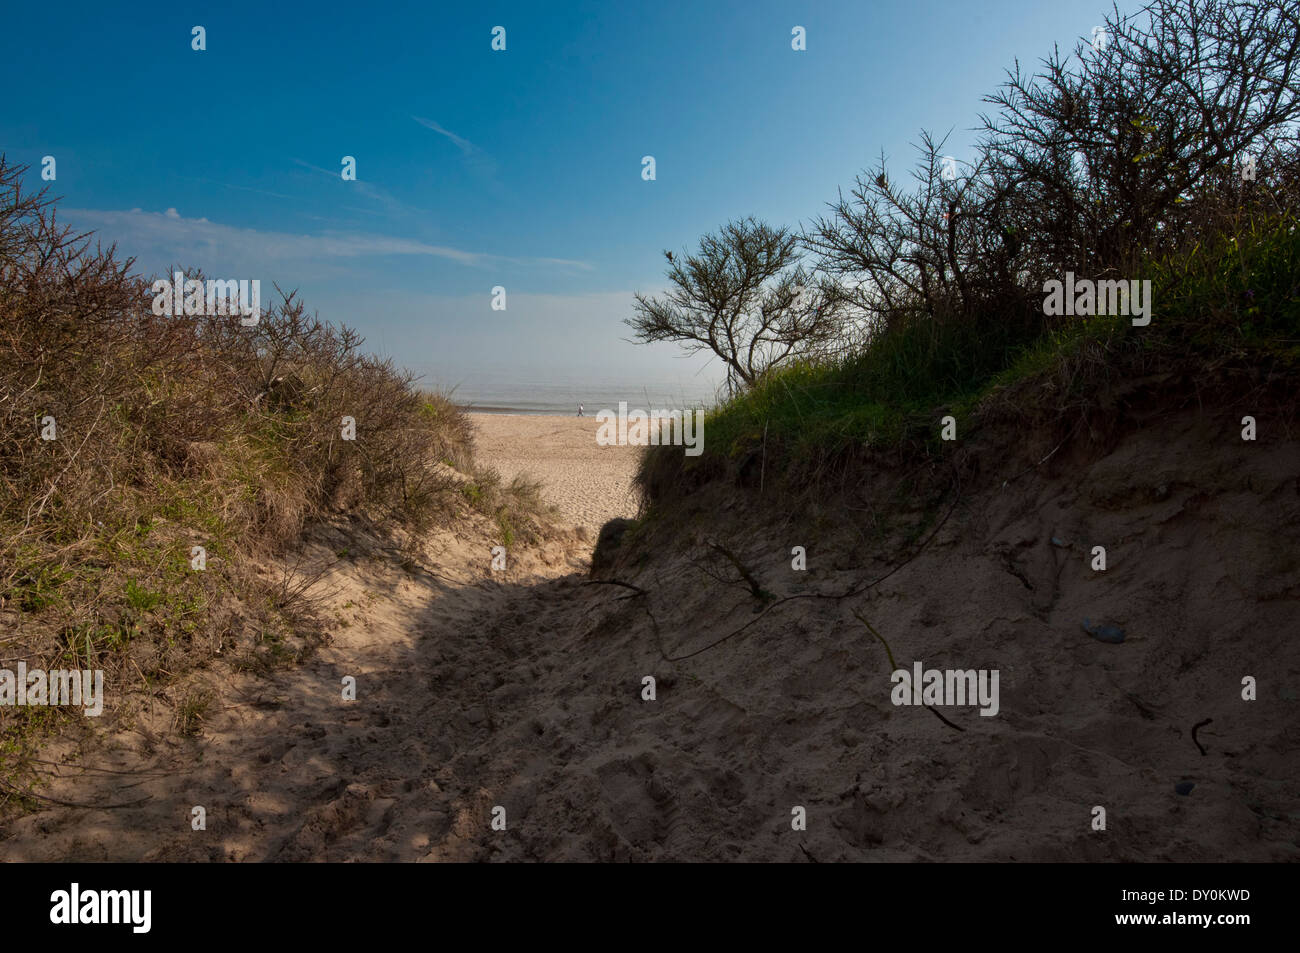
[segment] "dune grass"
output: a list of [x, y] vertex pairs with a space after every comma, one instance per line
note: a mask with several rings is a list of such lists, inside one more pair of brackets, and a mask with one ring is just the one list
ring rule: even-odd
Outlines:
[[[132, 690], [169, 685], [219, 655], [259, 672], [300, 658], [318, 642], [319, 631], [295, 574], [293, 553], [315, 522], [349, 520], [419, 532], [479, 512], [491, 519], [507, 545], [543, 534], [546, 524], [536, 487], [509, 484], [474, 463], [472, 424], [448, 396], [420, 389], [412, 375], [363, 352], [360, 335], [311, 316], [293, 293], [265, 304], [258, 325], [245, 328], [234, 315], [159, 316], [151, 313], [149, 283], [105, 250], [55, 224], [51, 200], [22, 191], [23, 170], [0, 161], [0, 191], [13, 198], [0, 209], [0, 511], [0, 658], [25, 659], [29, 668], [103, 668], [112, 706]], [[81, 714], [0, 706], [0, 771], [42, 732]], [[178, 698], [177, 730], [192, 732], [201, 721], [202, 700]]]

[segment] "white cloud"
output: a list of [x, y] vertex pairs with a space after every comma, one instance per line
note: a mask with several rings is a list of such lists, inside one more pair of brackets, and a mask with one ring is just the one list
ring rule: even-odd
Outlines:
[[466, 156], [482, 151], [467, 140], [444, 128], [437, 122], [419, 117], [411, 116], [416, 122], [444, 136], [453, 142]]
[[591, 270], [589, 263], [555, 258], [512, 258], [378, 234], [327, 232], [315, 235], [263, 231], [211, 222], [206, 218], [185, 219], [173, 207], [162, 213], [145, 212], [137, 208], [129, 211], [111, 210], [67, 209], [62, 212], [71, 221], [103, 233], [102, 238], [118, 243], [124, 252], [137, 258], [145, 270], [160, 270], [176, 263], [198, 266], [206, 271], [244, 273], [263, 270], [267, 265], [282, 266], [291, 264], [320, 265], [322, 260], [349, 259], [378, 256], [410, 256], [439, 258], [474, 267], [502, 262], [524, 265], [555, 265]]
[[[345, 182], [348, 188], [369, 199], [382, 205], [389, 214], [408, 216], [428, 214], [425, 211], [408, 205], [386, 190], [372, 183], [363, 177], [358, 175], [359, 178]], [[293, 162], [303, 167], [323, 174], [342, 183], [340, 170], [331, 170], [320, 167], [297, 158], [292, 158]], [[367, 214], [378, 214], [361, 209], [356, 209]]]
[[488, 182], [495, 183], [497, 164], [495, 160], [479, 147], [460, 136], [443, 127], [435, 121], [415, 116], [411, 116], [413, 120], [445, 137], [460, 149], [464, 163], [471, 172]]

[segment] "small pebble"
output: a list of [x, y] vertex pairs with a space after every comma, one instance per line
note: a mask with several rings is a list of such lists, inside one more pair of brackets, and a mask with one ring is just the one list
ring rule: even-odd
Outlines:
[[1176, 793], [1183, 796], [1189, 795], [1195, 786], [1195, 782], [1184, 781], [1176, 784], [1175, 789]]

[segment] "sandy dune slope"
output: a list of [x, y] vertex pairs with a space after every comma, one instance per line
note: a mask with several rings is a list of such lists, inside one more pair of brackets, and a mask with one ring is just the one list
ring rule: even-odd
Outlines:
[[[730, 585], [691, 523], [649, 531], [611, 571], [647, 593], [587, 583], [583, 550], [560, 544], [520, 557], [503, 579], [486, 571], [485, 536], [441, 534], [430, 541], [423, 571], [371, 560], [337, 562], [326, 580], [340, 625], [316, 659], [270, 679], [210, 671], [223, 702], [198, 739], [177, 740], [148, 719], [56, 770], [46, 796], [99, 805], [146, 800], [117, 810], [47, 806], [9, 822], [0, 844], [3, 859], [406, 860], [1300, 860], [1298, 554], [1300, 550], [1300, 458], [1291, 442], [1244, 446], [1229, 425], [1188, 414], [1163, 420], [1159, 448], [1137, 431], [1090, 458], [1064, 451], [1044, 467], [1004, 486], [998, 473], [968, 485], [929, 546], [881, 584], [851, 599], [806, 598], [763, 611], [743, 586]], [[835, 516], [795, 526], [729, 491], [698, 500], [696, 521], [735, 552], [776, 596], [841, 593], [900, 564], [911, 551], [905, 525], [873, 542], [849, 533]], [[886, 651], [852, 614], [869, 619], [901, 664], [1001, 670], [999, 716], [948, 708], [955, 730], [920, 708], [893, 706]], [[1108, 645], [1082, 630], [1085, 617], [1124, 627], [1125, 641]], [[791, 570], [791, 546], [808, 546], [808, 572]], [[1091, 546], [1107, 546], [1107, 572], [1090, 569]], [[358, 678], [358, 701], [340, 700], [343, 676]], [[192, 806], [207, 808], [207, 831], [190, 830]], [[1258, 679], [1258, 700], [1241, 700], [1244, 676]], [[791, 830], [794, 808], [807, 810], [807, 831]], [[657, 699], [642, 700], [644, 677], [656, 678]], [[1092, 830], [1095, 807], [1106, 808], [1107, 830]], [[505, 808], [506, 830], [491, 829], [495, 807]], [[707, 647], [750, 621], [743, 633]]]

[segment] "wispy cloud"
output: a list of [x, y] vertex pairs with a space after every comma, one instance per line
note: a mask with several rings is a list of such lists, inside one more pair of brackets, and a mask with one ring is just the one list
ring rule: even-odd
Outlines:
[[341, 179], [342, 166], [340, 164], [340, 169], [330, 170], [313, 164], [301, 159], [291, 157], [291, 161], [303, 167], [323, 174], [333, 178]]
[[294, 196], [284, 194], [256, 188], [238, 185], [230, 183], [220, 183], [227, 188], [237, 190], [288, 200], [295, 200]]
[[[391, 193], [358, 175], [356, 180], [346, 182], [345, 184], [360, 195], [382, 205], [389, 213], [397, 215], [428, 215], [426, 211], [411, 206], [403, 202]], [[305, 168], [321, 173], [341, 182], [342, 166], [334, 170], [327, 169], [297, 158], [292, 158], [293, 162]]]
[[253, 193], [286, 200], [297, 201], [298, 197], [248, 186], [234, 184], [201, 177], [179, 176], [182, 180], [207, 184], [218, 185], [225, 188]]
[[594, 270], [594, 266], [587, 262], [575, 260], [543, 257], [539, 258], [518, 258], [502, 257], [501, 260], [517, 264], [534, 265], [555, 265], [563, 267], [571, 267], [586, 271]]
[[503, 262], [526, 266], [560, 266], [592, 271], [590, 263], [557, 258], [519, 258], [471, 251], [387, 235], [353, 232], [328, 232], [312, 235], [257, 230], [213, 222], [204, 218], [185, 218], [174, 207], [160, 213], [137, 209], [125, 210], [64, 209], [63, 214], [71, 221], [103, 233], [104, 240], [117, 242], [123, 251], [139, 259], [143, 267], [156, 270], [177, 263], [198, 265], [206, 270], [220, 268], [240, 273], [272, 266], [319, 265], [322, 260], [353, 259], [382, 256], [409, 256], [439, 258], [469, 266], [484, 266]]
[[446, 129], [436, 122], [428, 119], [412, 116], [416, 122], [444, 136], [453, 142], [467, 156], [472, 155], [481, 151], [469, 141]]
[[412, 115], [413, 120], [423, 126], [445, 137], [459, 149], [466, 167], [473, 173], [494, 184], [497, 168], [497, 162], [479, 147], [453, 132], [445, 128], [435, 121]]
[[106, 240], [115, 241], [127, 253], [139, 259], [145, 268], [159, 268], [173, 263], [194, 264], [209, 270], [220, 267], [238, 272], [270, 266], [290, 266], [301, 263], [318, 264], [323, 260], [352, 259], [375, 256], [421, 256], [445, 259], [466, 265], [479, 265], [487, 256], [455, 248], [377, 234], [328, 232], [312, 235], [257, 230], [213, 222], [205, 218], [185, 218], [173, 207], [164, 212], [76, 209], [63, 210], [69, 220], [101, 232]]

